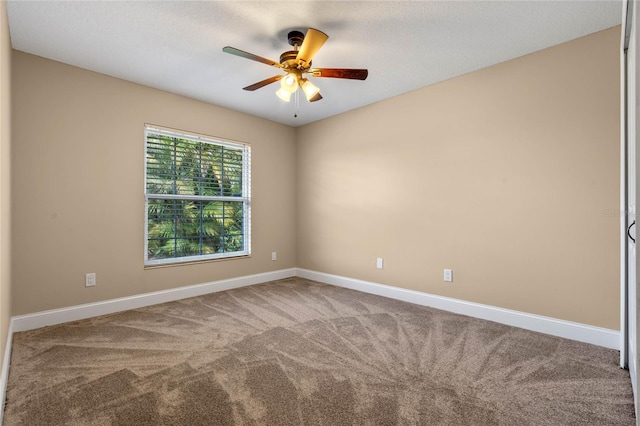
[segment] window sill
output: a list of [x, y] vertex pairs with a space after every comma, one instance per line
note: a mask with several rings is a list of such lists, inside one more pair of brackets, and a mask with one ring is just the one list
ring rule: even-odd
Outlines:
[[171, 262], [154, 264], [150, 264], [144, 265], [144, 270], [153, 269], [183, 266], [193, 265], [206, 263], [230, 261], [234, 260], [251, 258], [251, 254], [243, 254], [241, 255], [233, 256], [217, 258], [203, 259], [199, 260], [181, 261], [175, 261]]

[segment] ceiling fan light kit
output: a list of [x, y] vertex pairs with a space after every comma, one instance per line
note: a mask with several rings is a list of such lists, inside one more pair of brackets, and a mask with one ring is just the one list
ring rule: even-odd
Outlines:
[[315, 95], [319, 93], [319, 88], [311, 83], [308, 79], [304, 78], [302, 79], [302, 83], [300, 86], [305, 94], [307, 100], [311, 101], [311, 100]]
[[276, 95], [282, 100], [286, 102], [290, 102], [291, 94], [290, 92], [282, 88], [280, 88], [280, 89], [276, 91]]
[[289, 102], [292, 95], [300, 88], [309, 102], [315, 102], [322, 99], [319, 88], [302, 75], [307, 74], [313, 77], [324, 77], [345, 79], [366, 80], [369, 71], [364, 69], [330, 68], [311, 68], [313, 58], [329, 37], [321, 31], [309, 27], [306, 35], [299, 31], [291, 31], [288, 35], [288, 42], [295, 49], [281, 54], [279, 63], [229, 46], [223, 48], [223, 52], [259, 62], [281, 69], [285, 74], [271, 77], [243, 88], [242, 90], [253, 91], [277, 81], [281, 81], [281, 87], [276, 91], [276, 95], [285, 102]]
[[290, 93], [294, 93], [297, 89], [299, 84], [298, 83], [299, 76], [292, 72], [289, 72], [285, 77], [281, 79], [281, 88], [286, 91]]

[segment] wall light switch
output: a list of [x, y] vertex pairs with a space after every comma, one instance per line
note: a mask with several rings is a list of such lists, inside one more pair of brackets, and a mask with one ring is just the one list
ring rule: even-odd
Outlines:
[[377, 258], [376, 265], [377, 269], [383, 269], [383, 258]]

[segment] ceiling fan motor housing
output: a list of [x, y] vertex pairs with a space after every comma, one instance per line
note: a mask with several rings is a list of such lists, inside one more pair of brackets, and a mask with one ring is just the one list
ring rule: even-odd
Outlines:
[[298, 51], [286, 51], [280, 55], [280, 62], [283, 66], [288, 67], [294, 65], [295, 65], [295, 61], [297, 56]]
[[311, 63], [306, 67], [303, 68], [298, 65], [297, 60], [298, 51], [286, 51], [280, 55], [280, 62], [286, 70], [291, 69], [300, 69], [303, 71], [307, 71], [311, 65]]

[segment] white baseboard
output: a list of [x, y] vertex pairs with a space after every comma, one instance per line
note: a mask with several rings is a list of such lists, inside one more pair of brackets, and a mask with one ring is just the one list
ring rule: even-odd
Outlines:
[[[123, 311], [246, 286], [297, 276], [325, 283], [448, 311], [565, 338], [619, 350], [619, 331], [532, 314], [465, 301], [371, 282], [298, 268], [291, 268], [276, 271], [148, 293], [127, 297], [16, 316], [12, 317], [10, 328], [11, 333], [23, 331]], [[6, 345], [10, 353], [10, 334]], [[0, 393], [2, 385], [1, 381], [4, 377], [0, 375]]]
[[297, 268], [297, 276], [308, 279], [399, 300], [500, 323], [542, 333], [619, 350], [620, 346], [619, 331], [608, 329], [532, 314], [501, 308], [405, 289], [350, 278]]
[[14, 332], [24, 331], [67, 322], [158, 304], [246, 286], [296, 276], [296, 268], [290, 268], [281, 270], [193, 285], [109, 300], [44, 311], [12, 317], [11, 324]]
[[0, 425], [4, 424], [3, 423], [3, 419], [7, 385], [10, 365], [10, 361], [12, 348], [13, 326], [13, 322], [11, 320], [10, 322], [7, 335], [7, 339], [5, 345], [5, 349], [0, 375], [0, 404], [1, 402], [0, 411]]

